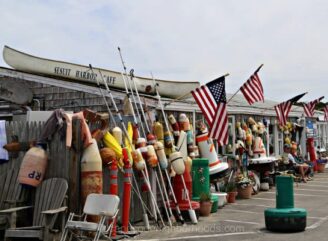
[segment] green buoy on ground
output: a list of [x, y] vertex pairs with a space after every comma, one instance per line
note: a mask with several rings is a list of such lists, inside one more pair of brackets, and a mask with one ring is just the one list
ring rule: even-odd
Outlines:
[[276, 176], [276, 208], [272, 208], [266, 209], [264, 213], [265, 219], [266, 228], [271, 231], [286, 232], [296, 232], [305, 230], [306, 224], [307, 211], [302, 208], [294, 208], [294, 199], [293, 182], [293, 178], [289, 176]]

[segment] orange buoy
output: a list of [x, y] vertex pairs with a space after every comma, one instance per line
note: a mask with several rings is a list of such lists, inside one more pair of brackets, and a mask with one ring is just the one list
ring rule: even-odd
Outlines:
[[154, 145], [156, 141], [156, 138], [153, 134], [149, 133], [148, 135], [147, 133], [147, 140], [149, 145]]
[[40, 145], [37, 145], [37, 146], [30, 148], [25, 155], [22, 161], [19, 172], [18, 177], [19, 183], [35, 187], [39, 185], [43, 179], [44, 177], [47, 164], [47, 155], [44, 147]]
[[134, 165], [136, 169], [140, 171], [141, 171], [142, 169], [143, 171], [146, 166], [146, 164], [141, 152], [140, 149], [135, 149], [137, 150], [132, 151], [132, 156]]
[[157, 158], [155, 150], [153, 145], [148, 145], [147, 148], [147, 162], [149, 166], [153, 168], [157, 166], [158, 164], [158, 158]]
[[102, 164], [106, 166], [106, 165], [110, 165], [111, 162], [115, 160], [116, 162], [116, 155], [115, 151], [110, 148], [106, 147], [105, 147], [100, 150], [100, 155], [102, 160]]
[[181, 113], [179, 116], [179, 124], [180, 130], [186, 131], [190, 130], [190, 125], [189, 118], [185, 115], [187, 114]]

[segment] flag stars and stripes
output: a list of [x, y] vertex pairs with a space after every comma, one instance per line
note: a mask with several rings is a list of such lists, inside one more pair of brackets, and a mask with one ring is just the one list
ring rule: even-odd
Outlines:
[[328, 119], [328, 106], [327, 104], [324, 108], [324, 119], [327, 123]]
[[314, 113], [315, 106], [324, 98], [323, 96], [319, 98], [303, 105], [305, 114], [308, 117], [313, 117]]
[[225, 81], [225, 77], [221, 77], [206, 84], [202, 86], [191, 92], [202, 112], [210, 128], [209, 136], [212, 138], [217, 140], [220, 145], [224, 145], [228, 143], [228, 128], [227, 113], [226, 104]]
[[286, 125], [288, 116], [292, 106], [295, 103], [305, 95], [307, 93], [303, 93], [303, 94], [298, 95], [292, 98], [285, 102], [283, 102], [275, 106], [274, 107], [275, 110], [277, 115], [279, 124], [283, 126]]
[[254, 73], [243, 85], [240, 89], [248, 103], [251, 105], [256, 102], [260, 101], [264, 101], [264, 96], [263, 87], [260, 79], [257, 73]]

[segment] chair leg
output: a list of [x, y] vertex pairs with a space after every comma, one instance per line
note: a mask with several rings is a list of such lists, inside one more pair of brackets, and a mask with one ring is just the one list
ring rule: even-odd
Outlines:
[[66, 240], [68, 231], [67, 228], [64, 228], [60, 241], [65, 241]]

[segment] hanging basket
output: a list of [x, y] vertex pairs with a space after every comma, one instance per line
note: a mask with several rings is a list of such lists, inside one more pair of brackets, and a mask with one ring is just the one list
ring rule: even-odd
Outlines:
[[252, 194], [252, 185], [248, 185], [245, 187], [238, 187], [237, 191], [238, 193], [238, 198], [245, 199], [250, 199]]

